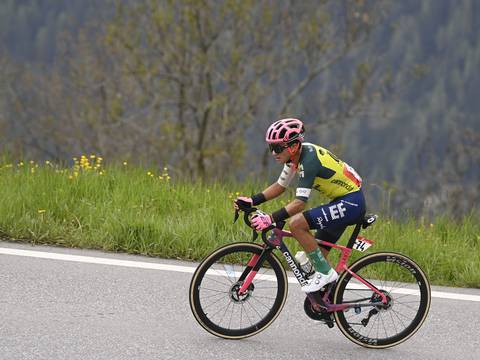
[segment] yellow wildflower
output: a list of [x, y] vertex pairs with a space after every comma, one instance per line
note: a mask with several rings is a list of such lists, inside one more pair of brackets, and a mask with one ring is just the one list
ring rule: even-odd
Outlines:
[[45, 213], [47, 211], [43, 209], [38, 209], [38, 213], [41, 214]]

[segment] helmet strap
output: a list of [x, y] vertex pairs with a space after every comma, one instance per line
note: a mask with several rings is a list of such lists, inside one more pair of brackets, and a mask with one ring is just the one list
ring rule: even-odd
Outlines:
[[299, 165], [294, 162], [295, 156], [298, 152], [301, 146], [301, 144], [300, 143], [296, 143], [295, 149], [291, 149], [293, 148], [290, 146], [288, 146], [287, 151], [289, 152], [290, 156], [289, 164], [290, 162], [291, 166], [291, 167], [295, 172], [298, 166]]

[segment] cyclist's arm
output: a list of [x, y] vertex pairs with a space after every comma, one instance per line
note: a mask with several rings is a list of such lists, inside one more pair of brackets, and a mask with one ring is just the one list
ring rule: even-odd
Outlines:
[[268, 187], [260, 193], [253, 196], [254, 199], [253, 204], [256, 205], [275, 198], [282, 194], [288, 186], [292, 180], [295, 175], [295, 171], [286, 164], [285, 164], [283, 169], [276, 183], [274, 183]]
[[263, 191], [262, 192], [265, 197], [265, 198], [267, 201], [275, 198], [282, 194], [285, 190], [286, 188], [282, 186], [276, 182], [277, 183], [274, 183], [268, 187]]
[[290, 217], [296, 214], [302, 212], [305, 208], [305, 204], [307, 204], [303, 201], [298, 199], [295, 199], [293, 200], [285, 206], [285, 208]]
[[[305, 188], [297, 188], [296, 195], [296, 199], [293, 200], [284, 207], [272, 213], [271, 217], [274, 222], [284, 220], [304, 210], [305, 208], [305, 204], [308, 199], [308, 194], [304, 197]], [[295, 171], [286, 165], [284, 169], [277, 182], [277, 184], [285, 189], [291, 181], [295, 173]], [[311, 184], [304, 182], [304, 186], [310, 185], [310, 189], [313, 185], [314, 176], [312, 180], [310, 178]], [[303, 172], [299, 173], [303, 176]]]
[[[274, 222], [284, 220], [304, 210], [314, 183], [317, 168], [314, 164], [306, 163], [301, 172], [300, 170], [299, 182], [298, 186], [296, 190], [296, 198], [293, 200], [283, 208], [279, 210], [274, 212], [271, 217]], [[286, 181], [291, 181], [291, 176], [290, 178], [291, 173], [283, 173], [279, 179], [278, 183], [280, 184], [282, 179], [282, 175], [285, 175]]]

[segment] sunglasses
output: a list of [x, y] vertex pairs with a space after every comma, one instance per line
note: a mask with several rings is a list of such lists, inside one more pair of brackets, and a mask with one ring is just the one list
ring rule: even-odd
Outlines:
[[272, 150], [275, 154], [279, 154], [282, 152], [287, 148], [288, 148], [288, 145], [285, 145], [277, 143], [270, 143], [272, 144], [268, 144], [270, 152], [272, 152]]

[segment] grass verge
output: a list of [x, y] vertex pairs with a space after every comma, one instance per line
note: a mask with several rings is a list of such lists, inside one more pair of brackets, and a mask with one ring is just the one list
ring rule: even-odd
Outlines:
[[[122, 164], [104, 167], [101, 158], [93, 156], [76, 159], [73, 167], [66, 168], [46, 162], [40, 165], [33, 162], [0, 165], [0, 194], [2, 201], [0, 208], [0, 236], [6, 240], [133, 253], [159, 257], [189, 260], [199, 260], [221, 245], [236, 241], [248, 241], [251, 237], [251, 231], [241, 223], [233, 224], [232, 199], [239, 194], [250, 194], [261, 189], [266, 184], [204, 184], [183, 179], [172, 179], [165, 167], [159, 172]], [[371, 251], [393, 251], [400, 252], [412, 258], [421, 265], [433, 284], [480, 288], [480, 223], [478, 214], [474, 213], [459, 220], [440, 217], [428, 223], [411, 218], [401, 222], [390, 219], [379, 219], [376, 224], [361, 234], [376, 242]], [[293, 195], [290, 191], [286, 196], [267, 203], [263, 208], [267, 211], [275, 210], [284, 205]], [[299, 249], [295, 240], [287, 240], [291, 250]], [[355, 258], [361, 257], [361, 253], [355, 252]]]

